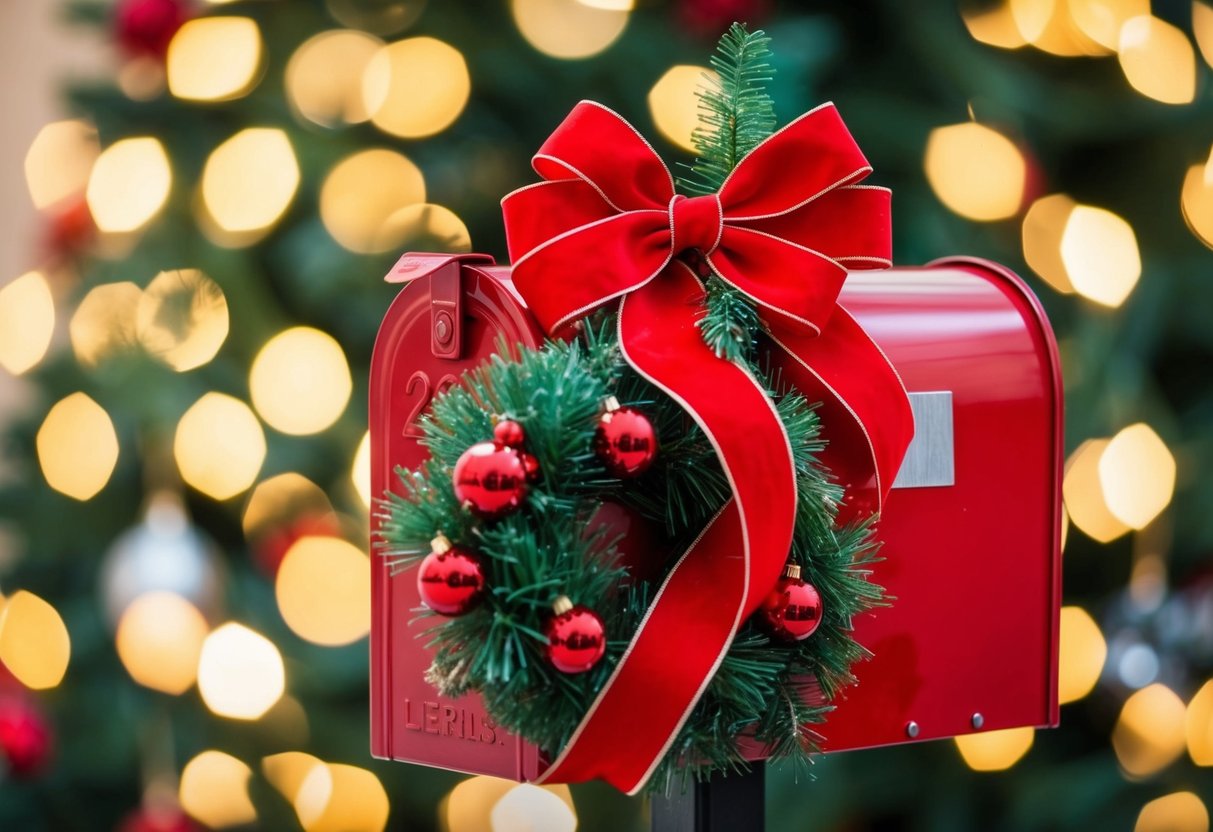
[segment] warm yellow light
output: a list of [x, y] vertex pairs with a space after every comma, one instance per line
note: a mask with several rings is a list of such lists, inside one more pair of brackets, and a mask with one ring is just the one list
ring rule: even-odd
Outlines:
[[302, 44], [288, 62], [285, 79], [288, 98], [299, 115], [324, 127], [365, 122], [370, 116], [363, 99], [362, 88], [364, 73], [371, 60], [383, 45], [381, 40], [364, 32], [349, 30], [334, 30], [320, 33]]
[[1034, 740], [1034, 730], [1031, 726], [957, 736], [955, 740], [958, 750], [964, 761], [972, 770], [985, 772], [1000, 771], [1009, 768], [1019, 761], [1030, 749]]
[[319, 763], [310, 770], [299, 787], [294, 802], [300, 823], [307, 832], [381, 832], [386, 826], [390, 810], [387, 794], [379, 780], [371, 771], [349, 765]]
[[991, 221], [1007, 218], [1018, 212], [1023, 199], [1027, 166], [1022, 155], [1009, 139], [991, 128], [971, 122], [937, 128], [932, 131], [927, 142], [924, 164], [928, 180], [939, 199], [952, 211], [967, 218], [982, 221]]
[[1209, 832], [1209, 814], [1204, 804], [1196, 794], [1186, 791], [1172, 793], [1151, 801], [1143, 806], [1134, 828], [1134, 832]]
[[1038, 40], [1045, 31], [1053, 17], [1057, 0], [1008, 0], [1011, 16], [1021, 37], [1028, 43], [1032, 43]]
[[69, 323], [69, 333], [74, 353], [78, 361], [86, 366], [95, 366], [110, 355], [132, 347], [137, 342], [136, 317], [142, 291], [133, 283], [124, 281], [97, 286], [90, 290], [80, 302]]
[[1102, 55], [1110, 51], [1091, 38], [1077, 22], [1075, 16], [1076, 6], [1082, 3], [1099, 3], [1104, 0], [1020, 0], [1010, 0], [1011, 14], [1023, 38], [1042, 51], [1061, 56]]
[[320, 214], [325, 227], [339, 244], [356, 253], [380, 253], [396, 249], [404, 239], [400, 224], [391, 222], [392, 218], [408, 206], [426, 201], [426, 187], [420, 170], [403, 155], [386, 149], [371, 149], [354, 154], [336, 165], [325, 179], [320, 196]]
[[1119, 216], [1107, 210], [1085, 205], [1077, 205], [1070, 213], [1063, 232], [1061, 244], [1061, 256], [1071, 283], [1079, 294], [1102, 305], [1114, 308], [1122, 304], [1136, 284], [1141, 274], [1142, 267], [1135, 234], [1131, 226]]
[[1199, 0], [1193, 0], [1193, 27], [1196, 43], [1206, 63], [1213, 67], [1213, 7]]
[[375, 126], [393, 135], [408, 138], [419, 138], [435, 134], [449, 127], [464, 109], [470, 95], [471, 83], [466, 61], [458, 50], [444, 42], [430, 37], [415, 37], [381, 47], [366, 66], [362, 89], [364, 106]]
[[1188, 104], [1195, 98], [1196, 84], [1196, 61], [1192, 44], [1181, 30], [1164, 21], [1149, 15], [1140, 15], [1125, 22], [1120, 30], [1118, 50], [1121, 67], [1130, 85], [1141, 94], [1164, 103], [1175, 104]]
[[60, 615], [49, 603], [32, 593], [21, 590], [8, 597], [0, 609], [0, 661], [18, 681], [29, 688], [38, 690], [54, 688], [62, 681], [70, 661], [71, 647], [68, 631]]
[[969, 34], [978, 42], [1005, 49], [1015, 49], [1024, 46], [1027, 42], [1020, 33], [1008, 2], [1003, 0], [996, 5], [988, 7], [971, 7], [962, 10], [962, 17]]
[[369, 508], [372, 502], [371, 485], [371, 466], [369, 432], [362, 437], [355, 455], [351, 473], [351, 480], [365, 507]]
[[54, 331], [55, 317], [54, 301], [47, 279], [40, 272], [29, 272], [0, 288], [0, 367], [15, 375], [23, 373], [35, 366], [44, 356], [48, 348]]
[[124, 233], [138, 231], [154, 218], [164, 206], [171, 188], [172, 174], [164, 147], [156, 138], [138, 137], [119, 141], [104, 150], [94, 163], [87, 187], [87, 201], [95, 223], [101, 232]]
[[285, 690], [285, 672], [282, 658], [276, 646], [262, 635], [238, 623], [230, 622], [216, 629], [204, 640], [198, 664], [198, 686], [203, 699], [209, 709], [220, 716], [246, 720], [257, 720], [279, 701]]
[[532, 784], [520, 784], [515, 786], [496, 802], [490, 813], [492, 832], [528, 832], [540, 828], [546, 832], [575, 832], [578, 823], [576, 814], [571, 805], [549, 790]]
[[1107, 543], [1128, 532], [1130, 528], [1110, 512], [1103, 490], [1099, 468], [1101, 456], [1109, 443], [1107, 439], [1087, 440], [1073, 452], [1066, 463], [1063, 490], [1066, 511], [1074, 525], [1099, 542]]
[[101, 152], [96, 129], [92, 124], [78, 120], [68, 120], [48, 124], [39, 131], [25, 157], [24, 168], [27, 185], [35, 208], [44, 209], [85, 192], [93, 165]]
[[1144, 777], [1156, 773], [1174, 762], [1183, 752], [1186, 744], [1185, 729], [1186, 710], [1183, 701], [1171, 690], [1164, 685], [1156, 683], [1135, 692], [1126, 701], [1113, 731], [1112, 744], [1122, 768], [1131, 776]]
[[1114, 436], [1102, 453], [1099, 463], [1100, 482], [1108, 508], [1117, 519], [1135, 529], [1142, 529], [1163, 511], [1170, 502], [1174, 491], [1176, 472], [1176, 463], [1168, 448], [1151, 428], [1143, 423], [1137, 423], [1122, 430]]
[[1076, 606], [1066, 606], [1060, 610], [1059, 700], [1061, 704], [1077, 701], [1090, 693], [1099, 679], [1107, 654], [1107, 646], [1099, 627], [1086, 610]]
[[172, 592], [152, 592], [140, 596], [123, 612], [117, 627], [116, 648], [123, 665], [134, 680], [142, 686], [177, 696], [189, 689], [195, 681], [201, 648], [209, 630], [204, 617], [190, 601]]
[[511, 0], [511, 9], [515, 23], [526, 40], [537, 50], [549, 56], [562, 59], [583, 59], [596, 55], [611, 46], [622, 34], [629, 20], [629, 11], [599, 8], [574, 0]]
[[615, 11], [629, 11], [633, 9], [635, 5], [635, 0], [576, 0], [582, 4], [594, 8]]
[[273, 528], [281, 526], [300, 516], [332, 515], [333, 511], [328, 497], [320, 487], [310, 480], [295, 472], [287, 472], [262, 481], [253, 489], [243, 514], [242, 525], [246, 537], [252, 538]]
[[274, 128], [250, 128], [241, 131], [215, 149], [207, 161], [202, 174], [201, 191], [204, 207], [211, 220], [223, 231], [238, 235], [251, 235], [239, 243], [256, 241], [258, 232], [268, 231], [282, 217], [294, 198], [300, 183], [300, 169], [290, 141], [282, 130]]
[[161, 272], [140, 295], [135, 316], [137, 335], [145, 350], [178, 372], [184, 372], [206, 364], [213, 358], [226, 339], [229, 328], [228, 308], [225, 296], [219, 286], [198, 269], [185, 269]]
[[425, 9], [427, 0], [397, 0], [370, 2], [366, 0], [326, 0], [326, 5], [331, 15], [340, 23], [348, 28], [362, 30], [381, 35], [389, 35], [403, 30], [415, 23]]
[[352, 380], [345, 356], [339, 344], [330, 336], [318, 330], [306, 327], [295, 327], [278, 334], [263, 347], [254, 360], [250, 375], [250, 389], [254, 406], [267, 423], [281, 432], [293, 435], [308, 435], [324, 430], [337, 420], [347, 405], [352, 389]]
[[52, 488], [77, 500], [85, 501], [96, 495], [107, 483], [117, 463], [119, 452], [118, 440], [112, 421], [104, 409], [86, 394], [78, 391], [62, 399], [51, 408], [37, 433], [36, 444], [40, 467], [47, 482]]
[[385, 236], [400, 239], [398, 246], [413, 250], [448, 252], [471, 252], [471, 240], [468, 230], [460, 218], [448, 208], [434, 203], [417, 203], [402, 208], [386, 219], [381, 230]]
[[[1188, 227], [1204, 244], [1213, 248], [1213, 153], [1208, 162], [1191, 166], [1185, 175], [1181, 195], [1181, 209]], [[1213, 28], [1213, 20], [1209, 24]]]
[[1120, 31], [1125, 22], [1137, 16], [1149, 14], [1150, 8], [1149, 0], [1068, 0], [1067, 4], [1070, 15], [1077, 26], [1087, 37], [1109, 50], [1116, 50], [1119, 46]]
[[178, 31], [169, 45], [166, 61], [167, 79], [170, 92], [178, 98], [200, 101], [217, 101], [230, 100], [247, 94], [256, 83], [262, 59], [263, 44], [259, 28], [252, 19], [241, 17], [200, 17], [186, 22]]
[[188, 762], [182, 772], [179, 789], [179, 801], [183, 810], [196, 820], [213, 829], [249, 824], [257, 820], [257, 813], [249, 797], [248, 784], [251, 774], [249, 767], [239, 760], [227, 754], [212, 749], [201, 753]]
[[1022, 241], [1024, 257], [1030, 267], [1056, 290], [1065, 294], [1073, 293], [1073, 289], [1061, 257], [1061, 240], [1069, 215], [1076, 206], [1075, 202], [1064, 194], [1055, 194], [1035, 200], [1025, 215], [1022, 226]]
[[495, 804], [516, 785], [513, 781], [489, 776], [475, 776], [462, 781], [455, 786], [444, 801], [445, 806], [439, 808], [445, 815], [445, 828], [450, 832], [480, 832], [491, 827], [490, 815]]
[[188, 409], [179, 422], [174, 443], [174, 454], [183, 479], [187, 484], [217, 500], [224, 500], [243, 492], [254, 482], [266, 455], [266, 443], [263, 431], [255, 416], [245, 403], [228, 395], [212, 392], [204, 395]]
[[1189, 755], [1194, 763], [1199, 766], [1213, 766], [1213, 679], [1205, 683], [1189, 703], [1186, 714], [1186, 736]]
[[287, 552], [277, 572], [275, 591], [280, 612], [290, 629], [305, 640], [327, 646], [347, 645], [366, 636], [370, 628], [370, 566], [368, 557], [359, 549], [346, 541], [333, 537], [307, 536], [296, 541]]
[[692, 133], [699, 123], [699, 98], [695, 93], [711, 83], [707, 80], [717, 75], [706, 67], [691, 65], [676, 65], [667, 70], [648, 93], [648, 104], [651, 116], [662, 134], [675, 144], [689, 151], [693, 151]]
[[[546, 793], [545, 797], [528, 794], [514, 795], [499, 813], [496, 807], [520, 785], [512, 781], [489, 776], [475, 776], [462, 781], [453, 788], [439, 808], [440, 818], [448, 832], [480, 832], [487, 829], [495, 830], [557, 829], [576, 828], [576, 811], [568, 785], [526, 786]], [[518, 826], [529, 817], [530, 825]], [[574, 827], [566, 826], [570, 817], [573, 821]]]
[[280, 794], [293, 804], [306, 777], [317, 765], [323, 765], [321, 760], [305, 752], [291, 751], [268, 756], [262, 759], [262, 770], [266, 778]]

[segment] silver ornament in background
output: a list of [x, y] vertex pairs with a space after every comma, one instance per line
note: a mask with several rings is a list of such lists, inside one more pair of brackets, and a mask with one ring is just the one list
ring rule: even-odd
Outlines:
[[139, 596], [152, 591], [173, 592], [190, 601], [212, 622], [218, 618], [222, 599], [222, 574], [215, 547], [190, 521], [180, 497], [173, 492], [161, 491], [153, 494], [148, 501], [142, 521], [115, 539], [105, 557], [99, 582], [104, 610], [111, 627], [115, 626], [125, 609]]

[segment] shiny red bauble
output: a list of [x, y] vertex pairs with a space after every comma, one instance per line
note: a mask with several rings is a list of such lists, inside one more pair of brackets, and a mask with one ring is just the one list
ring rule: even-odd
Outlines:
[[462, 454], [456, 463], [453, 474], [453, 485], [456, 498], [481, 518], [494, 519], [517, 509], [527, 494], [527, 468], [521, 452], [497, 442], [482, 442], [474, 445]]
[[821, 624], [822, 606], [820, 595], [815, 587], [800, 578], [799, 566], [789, 566], [785, 574], [764, 601], [758, 613], [763, 628], [774, 638], [784, 641], [800, 641], [812, 635]]
[[649, 418], [642, 412], [632, 407], [619, 406], [613, 397], [608, 400], [606, 412], [602, 414], [595, 433], [594, 450], [610, 473], [623, 478], [636, 476], [647, 470], [656, 458], [657, 448], [656, 432]]
[[51, 755], [52, 745], [51, 731], [40, 712], [22, 697], [13, 696], [0, 699], [0, 771], [7, 767], [8, 772], [15, 778], [31, 778], [44, 769]]
[[565, 674], [578, 674], [589, 670], [595, 666], [605, 653], [606, 647], [605, 627], [600, 617], [593, 611], [583, 606], [574, 606], [566, 597], [560, 597], [553, 608], [555, 614], [546, 624], [545, 633], [548, 638], [547, 657], [556, 669]]
[[419, 567], [417, 581], [419, 595], [422, 602], [433, 611], [443, 615], [456, 616], [466, 613], [482, 601], [485, 590], [485, 579], [483, 563], [475, 553], [451, 545], [445, 537], [439, 536], [433, 542], [433, 551], [423, 559]]
[[494, 426], [494, 440], [504, 446], [519, 449], [525, 441], [525, 431], [519, 423], [510, 419], [502, 419]]
[[542, 475], [538, 460], [534, 455], [523, 452], [521, 455], [524, 468], [526, 481], [531, 484], [537, 483], [541, 479]]
[[191, 3], [186, 0], [120, 0], [115, 10], [115, 37], [122, 48], [129, 54], [135, 56], [145, 55], [163, 58], [173, 37], [180, 28], [192, 15]]

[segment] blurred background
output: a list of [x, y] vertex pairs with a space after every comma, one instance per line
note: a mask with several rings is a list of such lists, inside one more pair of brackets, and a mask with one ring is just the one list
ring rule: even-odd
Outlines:
[[366, 372], [377, 324], [395, 292], [379, 279], [403, 249], [479, 250], [505, 257], [498, 198], [532, 179], [528, 158], [573, 103], [586, 96], [608, 103], [655, 138], [667, 160], [686, 159], [697, 85], [717, 36], [734, 18], [768, 29], [777, 58], [774, 94], [781, 122], [826, 99], [834, 99], [895, 199], [896, 260], [909, 265], [956, 253], [990, 257], [1020, 270], [1045, 302], [1060, 341], [1067, 393], [1065, 591], [1061, 636], [1062, 727], [821, 758], [812, 783], [775, 768], [767, 779], [771, 830], [1208, 830], [1213, 784], [1213, 478], [1204, 473], [1213, 461], [1213, 4], [1183, 0], [812, 1], [740, 0], [11, 0], [0, 5], [4, 116], [0, 163], [0, 430], [0, 830], [151, 832], [236, 828], [279, 830], [643, 830], [645, 805], [596, 785], [539, 789], [369, 759]]

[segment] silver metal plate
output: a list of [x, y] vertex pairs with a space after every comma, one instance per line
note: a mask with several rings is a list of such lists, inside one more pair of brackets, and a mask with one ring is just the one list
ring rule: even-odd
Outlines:
[[951, 391], [909, 392], [909, 398], [915, 422], [915, 433], [900, 470], [892, 488], [908, 488], [950, 486], [955, 485], [953, 415], [953, 395]]

